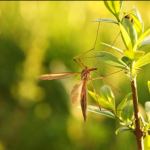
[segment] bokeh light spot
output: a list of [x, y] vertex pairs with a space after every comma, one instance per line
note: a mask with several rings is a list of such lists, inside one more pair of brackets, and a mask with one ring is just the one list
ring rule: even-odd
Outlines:
[[0, 141], [0, 150], [6, 150], [3, 143]]
[[[27, 1], [21, 1], [20, 3], [20, 7], [21, 15], [24, 19], [28, 20], [32, 20], [37, 14], [38, 13], [37, 2], [35, 1], [29, 1], [31, 2]], [[33, 9], [28, 9], [31, 8]]]
[[40, 103], [42, 104], [38, 104], [35, 108], [35, 115], [40, 118], [45, 119], [49, 117], [51, 112], [51, 111], [50, 107], [48, 103]]

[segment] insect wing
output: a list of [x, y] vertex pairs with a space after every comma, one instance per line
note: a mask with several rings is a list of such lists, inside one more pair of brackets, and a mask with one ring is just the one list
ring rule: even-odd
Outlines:
[[48, 80], [59, 79], [63, 79], [68, 78], [76, 74], [82, 74], [79, 72], [65, 72], [63, 73], [58, 73], [46, 74], [42, 75], [39, 77], [37, 78], [43, 80]]
[[71, 96], [70, 98], [73, 106], [74, 105], [75, 105], [81, 100], [82, 96], [82, 90], [84, 81], [82, 80], [74, 86], [71, 92]]

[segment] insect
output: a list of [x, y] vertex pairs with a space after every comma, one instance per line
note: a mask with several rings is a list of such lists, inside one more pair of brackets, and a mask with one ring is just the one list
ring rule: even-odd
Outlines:
[[[120, 93], [121, 93], [121, 92], [110, 84], [107, 80], [102, 77], [97, 77], [99, 78], [92, 79], [91, 76], [90, 72], [93, 71], [97, 70], [97, 68], [89, 68], [85, 66], [85, 68], [80, 72], [70, 72], [58, 73], [46, 74], [42, 75], [37, 79], [46, 80], [63, 79], [68, 78], [74, 75], [79, 74], [81, 75], [81, 81], [76, 84], [73, 88], [71, 92], [70, 101], [71, 99], [72, 105], [77, 105], [80, 101], [83, 116], [84, 120], [85, 121], [86, 121], [87, 115], [87, 98], [88, 100], [87, 93], [87, 82], [90, 82], [94, 91], [95, 95], [96, 96], [98, 105], [100, 110], [101, 110], [101, 107], [98, 101], [98, 98], [94, 87], [92, 82], [90, 81], [98, 79], [102, 79], [110, 85]], [[124, 95], [123, 92], [122, 94]]]
[[[98, 101], [98, 98], [94, 87], [91, 81], [97, 79], [103, 79], [105, 81], [114, 88], [107, 80], [102, 77], [97, 77], [99, 78], [92, 79], [91, 76], [90, 72], [93, 71], [100, 75], [100, 74], [96, 72], [97, 68], [93, 67], [94, 68], [89, 68], [82, 63], [81, 59], [90, 58], [94, 58], [92, 57], [87, 57], [79, 58], [79, 62], [75, 59], [78, 57], [90, 51], [94, 50], [96, 44], [98, 33], [100, 23], [98, 26], [98, 28], [96, 38], [94, 46], [91, 50], [85, 52], [73, 58], [73, 59], [82, 69], [82, 71], [80, 72], [68, 72], [58, 73], [46, 74], [42, 75], [37, 79], [45, 80], [62, 79], [68, 78], [74, 75], [79, 74], [81, 75], [81, 81], [76, 84], [73, 88], [71, 92], [71, 96], [70, 97], [72, 104], [73, 105], [77, 105], [80, 101], [83, 117], [85, 122], [87, 117], [87, 111], [86, 113], [87, 107], [87, 82], [90, 82], [94, 91], [95, 95], [96, 96], [98, 105], [100, 110], [101, 110], [101, 107]], [[102, 56], [99, 57], [104, 57], [106, 54]], [[107, 53], [109, 51], [108, 49]], [[115, 89], [117, 90], [116, 87]], [[121, 93], [119, 90], [118, 91]]]
[[[46, 74], [42, 75], [37, 79], [45, 80], [62, 79], [70, 77], [76, 74], [80, 74], [81, 76], [81, 81], [76, 84], [73, 88], [71, 92], [71, 96], [70, 97], [72, 104], [72, 105], [76, 105], [80, 102], [81, 103], [81, 107], [83, 115], [84, 121], [86, 121], [87, 115], [86, 116], [87, 102], [87, 88], [86, 84], [88, 80], [90, 82], [91, 82], [92, 86], [94, 85], [92, 84], [91, 79], [90, 71], [98, 70], [96, 69], [98, 68], [90, 68], [86, 67], [80, 72], [70, 72], [58, 73]], [[99, 106], [100, 108], [100, 105]]]

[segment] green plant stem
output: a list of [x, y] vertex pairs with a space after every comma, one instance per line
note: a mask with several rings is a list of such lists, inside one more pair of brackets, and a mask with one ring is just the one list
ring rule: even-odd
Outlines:
[[144, 135], [142, 130], [141, 128], [140, 121], [140, 117], [138, 103], [137, 89], [136, 84], [136, 76], [132, 81], [131, 79], [131, 84], [133, 99], [134, 113], [135, 118], [135, 122], [136, 126], [134, 130], [134, 135], [135, 133], [138, 149], [139, 150], [144, 150], [143, 141], [143, 135]]

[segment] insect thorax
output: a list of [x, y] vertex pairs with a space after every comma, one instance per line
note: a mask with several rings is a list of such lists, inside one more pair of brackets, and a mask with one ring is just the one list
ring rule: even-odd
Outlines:
[[86, 78], [87, 81], [91, 79], [90, 71], [87, 67], [86, 69], [83, 69], [81, 73], [81, 79], [85, 78], [84, 79]]

